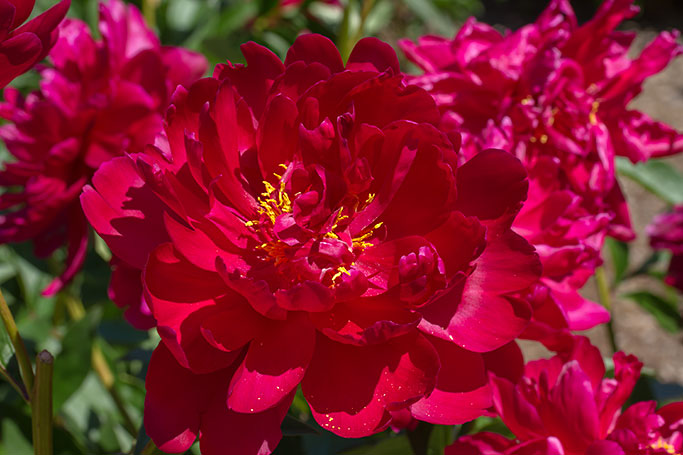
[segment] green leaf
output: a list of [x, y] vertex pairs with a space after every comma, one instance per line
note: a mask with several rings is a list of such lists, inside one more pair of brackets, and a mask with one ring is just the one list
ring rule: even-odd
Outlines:
[[86, 314], [84, 318], [71, 326], [63, 340], [61, 352], [56, 356], [54, 369], [53, 384], [53, 405], [55, 410], [59, 410], [64, 403], [73, 393], [77, 391], [90, 371], [91, 365], [91, 350], [95, 328], [100, 319], [101, 313], [98, 307]]
[[639, 304], [644, 309], [651, 313], [659, 323], [661, 327], [670, 332], [676, 333], [682, 325], [681, 316], [678, 311], [677, 304], [675, 301], [671, 301], [646, 291], [638, 291], [624, 295], [625, 298], [629, 298]]
[[293, 417], [289, 415], [286, 415], [281, 425], [281, 429], [284, 436], [294, 436], [306, 434], [320, 434], [320, 432], [314, 427]]
[[447, 15], [444, 14], [429, 1], [421, 0], [405, 0], [404, 2], [422, 21], [439, 34], [446, 36], [451, 36], [455, 33], [456, 29], [453, 23], [449, 20]]
[[430, 434], [428, 446], [428, 453], [431, 455], [443, 455], [445, 448], [451, 444], [454, 440], [455, 428], [454, 426], [440, 425], [434, 425]]
[[374, 445], [368, 445], [356, 448], [342, 453], [345, 455], [412, 455], [413, 451], [408, 438], [404, 435], [386, 438]]
[[623, 157], [617, 157], [616, 160], [617, 169], [619, 173], [635, 181], [648, 190], [670, 204], [678, 204], [683, 203], [683, 176], [669, 164], [662, 160], [651, 159], [643, 163], [633, 164], [627, 159]]
[[629, 262], [629, 247], [627, 243], [618, 241], [609, 237], [604, 241], [610, 253], [614, 270], [613, 285], [618, 284], [623, 278], [628, 268]]
[[0, 454], [5, 455], [33, 455], [33, 449], [30, 440], [27, 440], [24, 434], [15, 422], [9, 419], [4, 419], [1, 426], [2, 438], [2, 442], [0, 446]]

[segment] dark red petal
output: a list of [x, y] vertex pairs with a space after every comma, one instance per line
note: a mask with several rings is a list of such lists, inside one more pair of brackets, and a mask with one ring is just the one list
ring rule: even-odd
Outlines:
[[147, 330], [157, 325], [156, 322], [152, 316], [149, 308], [143, 296], [141, 270], [132, 267], [114, 256], [110, 264], [112, 272], [108, 290], [108, 297], [119, 307], [126, 310], [124, 316], [129, 323], [140, 330]]
[[509, 213], [516, 213], [527, 196], [528, 183], [526, 170], [520, 161], [512, 155], [501, 150], [489, 149], [478, 154], [457, 169], [456, 177], [457, 181], [458, 199], [457, 208], [465, 214], [485, 220], [498, 218]]
[[0, 88], [3, 88], [16, 77], [29, 69], [39, 58], [43, 48], [40, 40], [34, 33], [25, 33], [11, 37], [0, 44]]
[[492, 405], [491, 394], [483, 358], [480, 354], [467, 351], [449, 342], [433, 337], [427, 337], [436, 349], [441, 361], [441, 368], [438, 373], [436, 385], [432, 393], [411, 406], [411, 412], [417, 419], [435, 424], [450, 425], [460, 424], [474, 419], [484, 414], [485, 410]]
[[491, 372], [499, 377], [505, 378], [515, 383], [519, 381], [524, 374], [524, 359], [521, 349], [515, 341], [511, 342], [493, 351], [489, 352], [483, 354], [483, 358], [486, 365], [487, 371]]
[[277, 95], [267, 103], [262, 119], [259, 123], [256, 140], [259, 164], [263, 179], [272, 182], [274, 181], [273, 174], [282, 174], [281, 164], [288, 164], [296, 153], [299, 134], [297, 120], [298, 111], [295, 103], [283, 95]]
[[212, 346], [225, 351], [234, 351], [240, 349], [253, 339], [260, 336], [267, 327], [267, 320], [258, 313], [245, 301], [234, 301], [226, 305], [222, 305], [219, 312], [205, 319], [201, 323], [201, 331], [204, 337]]
[[297, 61], [303, 61], [309, 64], [316, 62], [321, 63], [329, 68], [334, 74], [344, 70], [344, 66], [339, 52], [333, 42], [324, 36], [315, 34], [306, 34], [298, 37], [288, 51], [285, 60], [285, 67]]
[[230, 454], [249, 455], [269, 455], [274, 451], [282, 437], [281, 424], [293, 400], [295, 393], [293, 392], [283, 399], [274, 407], [260, 413], [250, 414], [237, 413], [228, 409], [224, 400], [216, 399], [202, 416], [200, 442], [201, 454], [206, 455], [225, 455], [228, 449]]
[[104, 163], [94, 175], [91, 186], [85, 186], [80, 198], [83, 209], [89, 222], [107, 243], [113, 254], [136, 268], [143, 269], [149, 253], [158, 245], [168, 240], [162, 220], [163, 205], [140, 176], [131, 157], [119, 157]]
[[383, 72], [387, 70], [391, 70], [393, 74], [400, 74], [399, 62], [395, 52], [390, 45], [374, 37], [367, 37], [360, 40], [354, 47], [348, 59], [346, 66], [346, 70], [358, 71], [358, 70]]
[[162, 342], [157, 347], [153, 353], [148, 367], [145, 385], [146, 390], [144, 415], [145, 429], [147, 433], [158, 447], [165, 452], [182, 453], [192, 445], [200, 429], [201, 416], [209, 398], [216, 401], [212, 395], [219, 393], [221, 388], [225, 389], [225, 384], [229, 378], [230, 370], [208, 375], [196, 375], [181, 366]]
[[458, 272], [466, 271], [471, 263], [481, 254], [485, 246], [485, 234], [486, 230], [475, 217], [465, 217], [461, 212], [451, 212], [447, 220], [424, 237], [433, 244], [444, 263], [447, 276], [451, 277]]
[[542, 410], [541, 417], [548, 431], [559, 438], [567, 450], [573, 452], [581, 452], [587, 448], [591, 442], [598, 439], [600, 430], [598, 410], [590, 379], [581, 369], [576, 361], [569, 361], [564, 367], [555, 386], [550, 392], [548, 406]]
[[206, 341], [201, 332], [201, 322], [222, 310], [216, 299], [223, 298], [228, 301], [242, 299], [226, 286], [217, 274], [208, 272], [196, 267], [178, 255], [171, 244], [162, 244], [151, 254], [143, 276], [145, 295], [154, 316], [157, 321], [159, 334], [178, 361], [185, 367], [199, 373], [214, 371], [223, 368], [233, 362], [239, 352], [225, 352], [217, 349]]
[[311, 407], [312, 413], [317, 422], [325, 428], [344, 437], [360, 437], [370, 435], [387, 427], [390, 422], [389, 411], [404, 408], [430, 393], [434, 386], [439, 366], [438, 356], [430, 343], [421, 334], [413, 333], [392, 339], [384, 343], [360, 347], [335, 342], [322, 335], [318, 335], [315, 353], [302, 384], [304, 394]]
[[396, 304], [395, 298], [379, 296], [378, 297], [362, 298], [347, 302], [338, 302], [330, 312], [312, 313], [309, 316], [318, 330], [331, 339], [343, 343], [354, 344], [359, 346], [384, 342], [391, 338], [403, 335], [413, 330], [419, 321], [419, 315]]
[[10, 30], [17, 28], [20, 25], [29, 17], [35, 5], [35, 0], [7, 0], [7, 3], [14, 5], [15, 11], [13, 17], [13, 21], [10, 25], [9, 23], [7, 28]]
[[245, 358], [233, 377], [229, 388], [228, 405], [233, 411], [245, 413], [257, 413], [273, 407], [294, 389], [301, 381], [315, 349], [315, 330], [303, 313], [290, 313], [288, 320], [274, 323], [267, 327], [264, 333], [251, 342]]

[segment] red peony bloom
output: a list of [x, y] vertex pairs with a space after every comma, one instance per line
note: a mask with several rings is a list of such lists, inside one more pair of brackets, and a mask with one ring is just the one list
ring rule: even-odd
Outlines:
[[[141, 151], [162, 129], [162, 113], [168, 105], [169, 97], [178, 84], [189, 84], [203, 75], [207, 65], [203, 57], [182, 49], [161, 47], [157, 38], [146, 26], [138, 10], [117, 0], [100, 5], [100, 29], [102, 41], [94, 41], [85, 23], [75, 20], [66, 20], [61, 26], [59, 39], [49, 56], [54, 66], [43, 70], [40, 90], [23, 99], [16, 90], [5, 89], [6, 103], [0, 105], [0, 115], [14, 123], [0, 127], [0, 135], [17, 161], [6, 164], [0, 176], [0, 184], [7, 187], [21, 186], [20, 192], [8, 191], [0, 197], [0, 207], [5, 210], [0, 219], [0, 243], [33, 241], [37, 256], [47, 256], [64, 243], [68, 244], [68, 256], [64, 272], [44, 292], [49, 295], [59, 291], [79, 270], [85, 257], [88, 232], [78, 197], [83, 186], [102, 163], [127, 151]], [[130, 303], [121, 298], [123, 292], [113, 291], [114, 300], [121, 305]], [[126, 267], [117, 264], [113, 283]], [[134, 312], [141, 307], [138, 294]]]
[[647, 232], [650, 237], [650, 243], [653, 248], [658, 249], [668, 249], [673, 254], [666, 279], [668, 284], [677, 288], [683, 292], [683, 205], [679, 205], [674, 207], [671, 213], [657, 215], [653, 220], [651, 225], [647, 227]]
[[630, 0], [607, 0], [589, 22], [579, 27], [568, 0], [553, 0], [537, 21], [513, 32], [503, 34], [470, 18], [452, 40], [430, 36], [421, 37], [416, 44], [405, 40], [400, 43], [408, 57], [424, 71], [424, 75], [407, 77], [408, 82], [425, 88], [433, 95], [442, 112], [442, 129], [455, 128], [462, 133], [464, 157], [472, 156], [489, 147], [502, 148], [516, 155], [526, 165], [530, 181], [529, 198], [515, 222], [514, 229], [536, 247], [544, 266], [543, 278], [528, 296], [537, 317], [527, 336], [541, 338], [558, 329], [582, 330], [607, 321], [610, 314], [597, 304], [583, 299], [577, 292], [601, 262], [600, 252], [606, 234], [625, 240], [632, 238], [628, 209], [615, 176], [614, 154], [624, 155], [636, 161], [683, 151], [683, 135], [664, 124], [654, 121], [641, 112], [628, 109], [627, 104], [640, 92], [643, 81], [664, 68], [683, 48], [676, 42], [677, 32], [660, 34], [636, 59], [628, 58], [627, 51], [636, 34], [616, 31], [617, 24], [638, 12]]
[[281, 438], [280, 425], [299, 383], [318, 423], [345, 438], [369, 435], [389, 427], [392, 413], [404, 410], [427, 422], [457, 424], [480, 416], [491, 404], [486, 365], [513, 378], [521, 372], [521, 355], [512, 340], [524, 329], [531, 315], [529, 305], [510, 295], [537, 281], [541, 266], [531, 246], [508, 228], [527, 193], [526, 173], [518, 160], [505, 152], [490, 150], [457, 167], [457, 137], [445, 135], [434, 126], [440, 115], [430, 95], [418, 87], [405, 87], [391, 46], [371, 37], [358, 42], [345, 67], [335, 46], [323, 36], [299, 36], [282, 63], [272, 52], [251, 42], [241, 46], [248, 65], [219, 65], [211, 77], [176, 91], [166, 118], [167, 142], [148, 147], [145, 153], [116, 158], [102, 165], [80, 198], [87, 217], [118, 258], [142, 272], [144, 292], [162, 340], [149, 365], [145, 411], [146, 431], [163, 451], [183, 452], [199, 434], [203, 454], [223, 454], [227, 443], [234, 453], [270, 453]]
[[604, 378], [605, 368], [599, 351], [585, 337], [575, 337], [566, 349], [551, 359], [528, 362], [523, 378], [515, 383], [505, 379], [492, 376], [495, 409], [518, 440], [512, 441], [499, 435], [482, 433], [460, 439], [446, 451], [447, 455], [461, 454], [572, 455], [647, 455], [680, 453], [683, 448], [683, 402], [666, 406], [655, 413], [656, 402], [640, 402], [630, 406], [622, 415], [621, 410], [637, 381], [642, 365], [635, 357], [619, 352], [614, 356], [614, 379]]
[[70, 0], [62, 0], [47, 11], [23, 25], [23, 23], [30, 15], [34, 7], [35, 0], [0, 0], [0, 90], [15, 78], [27, 71], [35, 64], [46, 56], [55, 42], [58, 34], [57, 28], [70, 6]]

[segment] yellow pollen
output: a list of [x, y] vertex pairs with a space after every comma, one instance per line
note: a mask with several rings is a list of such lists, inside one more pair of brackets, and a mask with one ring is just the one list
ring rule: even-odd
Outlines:
[[521, 104], [524, 105], [529, 105], [533, 104], [533, 99], [531, 96], [527, 96], [527, 97], [521, 100]]
[[654, 449], [661, 449], [665, 450], [668, 454], [673, 455], [680, 455], [680, 453], [676, 452], [675, 447], [671, 444], [665, 441], [660, 437], [656, 442], [651, 444], [650, 447]]
[[545, 134], [544, 134], [540, 137], [540, 141], [542, 144], [546, 144], [548, 141], [548, 136]]
[[257, 246], [256, 249], [264, 250], [268, 255], [272, 259], [275, 261], [275, 265], [277, 266], [287, 261], [286, 252], [288, 245], [278, 240], [272, 242], [268, 242]]
[[596, 125], [598, 123], [597, 119], [597, 115], [596, 115], [599, 108], [599, 104], [600, 104], [597, 100], [592, 103], [591, 111], [589, 115], [589, 120], [592, 125]]

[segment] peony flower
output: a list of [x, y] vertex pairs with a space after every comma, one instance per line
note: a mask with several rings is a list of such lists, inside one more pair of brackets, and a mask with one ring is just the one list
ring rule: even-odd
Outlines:
[[627, 108], [627, 104], [638, 94], [645, 79], [661, 70], [683, 50], [677, 42], [678, 32], [663, 32], [633, 60], [626, 53], [636, 33], [615, 31], [617, 24], [638, 12], [631, 0], [606, 0], [590, 22], [579, 27], [568, 0], [553, 0], [538, 20], [516, 31], [502, 34], [492, 27], [472, 19], [467, 21], [452, 40], [431, 36], [421, 37], [416, 44], [406, 40], [399, 42], [405, 53], [425, 74], [407, 77], [408, 82], [428, 89], [441, 109], [443, 130], [456, 129], [462, 133], [464, 157], [472, 156], [489, 147], [503, 148], [521, 159], [528, 171], [530, 182], [529, 197], [513, 227], [536, 247], [544, 266], [543, 278], [526, 296], [538, 314], [527, 336], [539, 339], [561, 329], [582, 330], [607, 321], [610, 314], [597, 304], [583, 299], [577, 292], [601, 262], [600, 253], [606, 234], [626, 240], [633, 238], [627, 206], [615, 176], [614, 155], [624, 155], [635, 161], [677, 153], [683, 150], [683, 136], [667, 125], [654, 121], [641, 112]]
[[0, 90], [15, 78], [28, 70], [47, 55], [57, 38], [57, 28], [70, 6], [70, 0], [62, 0], [50, 9], [25, 24], [22, 23], [30, 16], [36, 0], [0, 0]]
[[677, 288], [683, 292], [683, 205], [679, 205], [674, 207], [671, 213], [657, 215], [647, 229], [651, 246], [656, 249], [667, 249], [671, 251], [673, 255], [669, 266], [668, 275], [665, 280], [668, 284]]
[[[102, 163], [127, 151], [138, 152], [162, 130], [162, 113], [167, 107], [170, 95], [178, 84], [189, 84], [203, 75], [206, 65], [204, 58], [183, 49], [162, 47], [154, 34], [145, 24], [138, 10], [118, 0], [100, 4], [100, 41], [94, 40], [84, 22], [68, 19], [61, 26], [59, 39], [49, 56], [54, 66], [43, 70], [40, 90], [24, 98], [14, 89], [5, 89], [6, 102], [0, 105], [0, 115], [13, 123], [0, 127], [0, 135], [17, 161], [6, 163], [0, 177], [0, 184], [6, 187], [21, 187], [18, 192], [11, 190], [0, 196], [0, 205], [4, 211], [0, 219], [0, 243], [33, 241], [37, 256], [48, 256], [62, 244], [69, 245], [65, 269], [44, 292], [48, 296], [58, 291], [73, 278], [83, 263], [87, 247], [88, 229], [78, 199], [83, 186]], [[150, 317], [139, 314], [141, 305], [139, 292], [135, 303], [122, 298], [126, 292], [112, 288], [111, 293], [117, 304], [124, 306], [133, 305], [132, 318], [141, 317], [140, 324], [149, 326]], [[119, 281], [116, 275], [124, 272], [126, 265], [115, 265], [113, 284]]]
[[635, 357], [619, 352], [614, 355], [614, 378], [604, 378], [605, 368], [599, 351], [584, 337], [575, 337], [569, 343], [565, 342], [561, 352], [553, 358], [530, 362], [526, 365], [523, 378], [515, 383], [505, 378], [491, 377], [496, 411], [517, 439], [513, 441], [498, 435], [483, 433], [461, 438], [447, 450], [447, 454], [471, 454], [614, 455], [677, 454], [683, 447], [683, 402], [666, 406], [655, 412], [656, 402], [638, 402], [621, 413], [622, 407], [630, 395], [638, 379], [642, 365]]
[[146, 383], [145, 421], [147, 433], [164, 452], [183, 452], [199, 436], [203, 454], [222, 454], [228, 444], [234, 453], [271, 453], [281, 437], [280, 425], [299, 383], [318, 424], [343, 437], [361, 437], [381, 431], [392, 423], [392, 414], [408, 412], [417, 419], [451, 425], [475, 418], [491, 405], [488, 369], [515, 379], [521, 372], [521, 353], [512, 340], [525, 328], [531, 315], [527, 303], [511, 295], [537, 281], [541, 266], [530, 245], [509, 228], [527, 192], [526, 175], [518, 159], [502, 151], [489, 150], [457, 166], [457, 136], [447, 136], [435, 127], [440, 115], [430, 95], [418, 87], [404, 87], [394, 50], [374, 37], [357, 43], [345, 67], [334, 44], [320, 35], [303, 35], [292, 45], [283, 64], [272, 52], [252, 42], [241, 46], [248, 65], [218, 65], [213, 76], [176, 91], [166, 117], [166, 138], [140, 153], [114, 159], [102, 165], [80, 198], [87, 217], [118, 258], [142, 272], [144, 293], [162, 340], [151, 358]]

